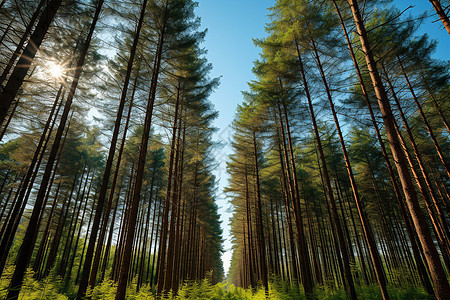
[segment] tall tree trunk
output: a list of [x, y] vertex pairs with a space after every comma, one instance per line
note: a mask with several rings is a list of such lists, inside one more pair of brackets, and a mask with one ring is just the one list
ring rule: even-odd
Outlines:
[[179, 82], [177, 89], [173, 130], [173, 138], [175, 138], [176, 143], [171, 144], [175, 146], [174, 149], [175, 155], [173, 165], [173, 178], [169, 177], [169, 180], [173, 180], [173, 188], [170, 199], [171, 207], [171, 212], [168, 230], [167, 255], [164, 257], [163, 266], [165, 265], [164, 277], [160, 277], [161, 283], [164, 283], [164, 290], [168, 291], [172, 289], [172, 278], [174, 254], [175, 234], [175, 223], [178, 211], [180, 209], [177, 201], [178, 199], [178, 181], [180, 154], [180, 145], [182, 121], [180, 105], [181, 106], [181, 95], [180, 84]]
[[61, 186], [61, 182], [59, 182], [55, 193], [54, 200], [51, 207], [45, 229], [44, 230], [43, 235], [36, 257], [33, 267], [33, 271], [37, 273], [37, 277], [39, 280], [41, 276], [40, 272], [41, 266], [42, 263], [43, 265], [44, 256], [47, 245], [49, 235], [50, 227], [53, 216], [54, 211], [57, 205], [59, 192]]
[[64, 247], [62, 253], [57, 270], [57, 275], [64, 279], [66, 270], [67, 263], [69, 258], [74, 235], [72, 231], [76, 228], [77, 220], [77, 216], [81, 210], [83, 195], [87, 186], [87, 181], [83, 180], [86, 173], [85, 164], [82, 169], [79, 181], [79, 185], [78, 187], [76, 196], [74, 200], [74, 204], [71, 215], [70, 220], [69, 226], [67, 229], [65, 242], [63, 242]]
[[[106, 269], [109, 261], [110, 253], [111, 246], [112, 242], [114, 227], [116, 220], [117, 211], [119, 204], [120, 192], [119, 188], [117, 192], [119, 195], [116, 196], [115, 201], [115, 205], [114, 207], [109, 229], [108, 236], [103, 256], [103, 259], [101, 272], [100, 281], [103, 281], [105, 277]], [[113, 270], [113, 268], [112, 267], [111, 270], [111, 274]]]
[[[157, 240], [158, 234], [156, 231], [155, 236], [155, 243], [153, 249], [152, 266], [151, 270], [150, 285], [152, 287], [154, 286], [157, 275], [156, 273], [155, 275], [155, 270], [159, 270], [158, 269], [156, 265], [157, 263], [156, 259], [157, 255], [156, 256], [157, 246]], [[162, 217], [161, 204], [160, 205], [158, 211], [157, 227], [156, 225], [157, 231], [159, 228], [160, 234], [160, 239], [158, 240], [161, 240], [161, 232], [160, 225]]]
[[271, 196], [270, 199], [270, 206], [271, 230], [271, 234], [268, 235], [273, 237], [273, 267], [272, 271], [276, 276], [280, 276], [279, 263], [279, 254], [278, 239], [277, 235], [275, 218], [274, 214], [278, 213], [277, 212], [274, 208], [273, 202], [273, 198]]
[[372, 122], [386, 163], [394, 190], [400, 209], [410, 240], [419, 273], [422, 283], [426, 290], [430, 295], [434, 294], [432, 288], [431, 283], [429, 280], [427, 272], [420, 255], [420, 250], [415, 242], [416, 236], [409, 223], [409, 218], [402, 200], [402, 197], [396, 181], [392, 167], [383, 141], [375, 117], [371, 104], [368, 97], [368, 93], [355, 55], [353, 49], [350, 39], [338, 6], [334, 0], [333, 1], [334, 5], [342, 26], [352, 60], [356, 70], [363, 94], [367, 107], [368, 107]]
[[[450, 235], [446, 221], [443, 216], [443, 213], [439, 205], [438, 205], [434, 189], [432, 187], [427, 171], [424, 166], [422, 158], [407, 120], [396, 94], [387, 74], [386, 73], [386, 78], [394, 99], [407, 134], [411, 143], [412, 148], [424, 180], [430, 194], [432, 202], [430, 201], [429, 196], [424, 186], [422, 181], [417, 173], [405, 143], [403, 141], [399, 130], [398, 129], [400, 142], [403, 146], [406, 157], [425, 203], [429, 207], [430, 217], [435, 225], [437, 225], [436, 230], [441, 236], [441, 240], [447, 249], [447, 257], [450, 252], [450, 244], [447, 242]], [[431, 203], [433, 203], [434, 207], [436, 210], [440, 223], [435, 218]]]
[[[61, 106], [58, 106], [59, 100], [63, 89], [63, 85], [61, 85], [51, 110], [37, 146], [26, 175], [19, 190], [18, 196], [13, 211], [14, 218], [10, 219], [9, 223], [5, 230], [0, 246], [0, 274], [3, 272], [4, 262], [11, 246], [8, 242], [15, 234], [20, 220], [22, 216], [21, 209], [22, 206], [27, 204], [28, 196], [27, 191], [31, 191], [35, 179], [37, 175], [40, 164], [46, 149], [47, 144], [51, 137], [51, 133]], [[56, 106], [58, 108], [55, 115]]]
[[[283, 176], [288, 179], [289, 187], [289, 194], [292, 205], [297, 233], [296, 238], [299, 254], [300, 261], [299, 265], [301, 274], [302, 282], [305, 290], [305, 294], [309, 296], [312, 292], [314, 285], [312, 279], [312, 275], [309, 254], [304, 232], [302, 215], [300, 205], [300, 200], [296, 170], [290, 133], [289, 119], [288, 118], [286, 105], [282, 99], [283, 109], [283, 114], [279, 102], [277, 103], [278, 109], [278, 113], [280, 121], [281, 137], [283, 145], [284, 159], [284, 165], [283, 162], [282, 157], [280, 157], [282, 165]], [[296, 254], [293, 247], [291, 246], [293, 261], [293, 271], [296, 279], [298, 271], [296, 260], [294, 260]], [[289, 214], [289, 220], [290, 218], [290, 208], [288, 208], [288, 202], [286, 202], [286, 213]], [[290, 229], [290, 234], [292, 234], [292, 225], [290, 220], [289, 222]], [[279, 78], [280, 88], [282, 92], [282, 86], [281, 81]], [[286, 147], [286, 135], [287, 137], [287, 141], [288, 147]], [[284, 171], [286, 172], [286, 176], [284, 175]]]
[[268, 274], [267, 270], [266, 247], [263, 226], [263, 221], [262, 212], [263, 208], [261, 199], [259, 171], [259, 152], [257, 147], [256, 136], [255, 132], [253, 132], [253, 140], [254, 168], [254, 175], [256, 183], [256, 209], [256, 222], [257, 240], [259, 255], [260, 274], [260, 278], [265, 289], [267, 295], [268, 291]]
[[[79, 227], [76, 236], [76, 241], [74, 247], [73, 254], [68, 264], [66, 276], [66, 282], [68, 283], [71, 278], [72, 273], [72, 269], [74, 264], [75, 259], [77, 255], [78, 248], [78, 244], [80, 239], [81, 232], [83, 225], [89, 199], [90, 192], [92, 187], [92, 183], [93, 179], [91, 177], [91, 181], [90, 181], [88, 190], [86, 194], [86, 200], [84, 205]], [[80, 263], [83, 255], [83, 253], [81, 253], [80, 259]], [[82, 201], [84, 197], [84, 192], [81, 200]], [[87, 177], [86, 180], [88, 179]], [[77, 218], [78, 220], [78, 215]], [[76, 230], [76, 225], [75, 228]]]
[[[121, 254], [124, 243], [126, 229], [126, 212], [128, 209], [133, 186], [133, 181], [135, 177], [135, 163], [133, 162], [130, 173], [129, 178], [126, 194], [123, 205], [124, 207], [121, 214], [121, 218], [119, 227], [119, 231], [117, 245], [114, 254], [112, 269], [110, 275], [111, 280], [117, 281], [118, 274], [120, 270], [120, 266]], [[111, 224], [111, 229], [113, 228], [114, 224]]]
[[[184, 219], [185, 211], [186, 198], [183, 198], [184, 190], [183, 191], [184, 167], [184, 161], [186, 133], [186, 116], [184, 116], [180, 122], [180, 127], [183, 122], [183, 131], [181, 139], [181, 145], [178, 145], [179, 150], [181, 156], [178, 164], [179, 172], [177, 181], [178, 181], [177, 203], [178, 207], [176, 226], [174, 252], [174, 261], [172, 275], [172, 291], [176, 294], [178, 291], [180, 279], [180, 272], [182, 268], [180, 266], [181, 249], [182, 237], [181, 233], [183, 229], [183, 223]], [[181, 203], [183, 203], [181, 209], [180, 208]], [[179, 219], [181, 214], [181, 220]], [[181, 132], [178, 134], [181, 135]]]
[[346, 167], [358, 213], [364, 234], [367, 242], [379, 285], [382, 293], [383, 299], [388, 300], [389, 296], [387, 289], [387, 283], [385, 275], [380, 256], [379, 255], [374, 236], [369, 222], [363, 207], [359, 194], [351, 165], [338, 119], [329, 87], [315, 43], [313, 39], [310, 40], [313, 48], [314, 54], [326, 91], [333, 117], [336, 126], [343, 155]]
[[[300, 260], [300, 265], [301, 277], [304, 287], [305, 293], [308, 299], [313, 292], [314, 285], [309, 253], [303, 226], [303, 221], [297, 176], [297, 172], [295, 163], [294, 152], [292, 144], [289, 121], [287, 111], [286, 102], [282, 100], [284, 119], [286, 128], [286, 132], [288, 140], [289, 155], [291, 163], [293, 187], [294, 187], [295, 194], [292, 200], [294, 209], [294, 215], [298, 237], [297, 241]], [[282, 89], [281, 80], [279, 80], [281, 89]]]
[[[337, 208], [329, 176], [321, 141], [315, 116], [311, 97], [310, 95], [305, 72], [299, 49], [298, 42], [296, 41], [297, 54], [300, 66], [301, 75], [303, 80], [305, 92], [306, 92], [310, 114], [312, 120], [320, 158], [322, 162], [323, 173], [329, 200], [330, 202], [333, 220], [338, 236], [338, 240], [340, 245], [344, 268], [344, 272], [348, 290], [348, 295], [352, 300], [357, 298], [350, 267], [348, 253], [340, 220], [337, 212]], [[339, 253], [338, 249], [335, 250]]]
[[41, 17], [34, 31], [31, 35], [28, 43], [10, 76], [8, 81], [5, 87], [0, 94], [0, 124], [3, 124], [11, 104], [14, 100], [19, 90], [35, 56], [51, 23], [55, 17], [56, 13], [62, 2], [62, 0], [50, 0], [41, 15]]
[[[295, 195], [293, 189], [293, 185], [291, 177], [289, 162], [289, 158], [287, 149], [286, 144], [286, 138], [283, 119], [281, 112], [281, 107], [278, 102], [278, 112], [280, 124], [281, 133], [281, 137], [279, 133], [279, 149], [280, 161], [282, 173], [282, 177], [284, 193], [285, 196], [284, 199], [285, 212], [288, 225], [288, 229], [290, 244], [291, 255], [292, 259], [291, 268], [291, 273], [290, 280], [297, 280], [299, 272], [298, 270], [294, 240], [300, 243], [299, 239], [299, 235], [294, 236], [291, 214], [291, 207], [295, 207], [296, 200], [294, 199]], [[281, 149], [280, 144], [282, 144], [283, 156], [281, 156]], [[291, 201], [292, 206], [288, 205]], [[299, 228], [299, 230], [303, 230], [303, 228]]]
[[[149, 275], [150, 271], [151, 251], [153, 243], [154, 241], [156, 244], [156, 238], [154, 238], [154, 235], [156, 231], [155, 228], [157, 216], [157, 211], [158, 197], [157, 196], [153, 197], [149, 197], [151, 201], [153, 198], [154, 205], [153, 210], [153, 214], [151, 228], [150, 240], [150, 244], [148, 248], [148, 258], [146, 271], [144, 277], [144, 273], [143, 270], [141, 275], [140, 273], [140, 280], [138, 280], [138, 283], [142, 284], [145, 282], [143, 281], [148, 282]], [[146, 257], [145, 254], [142, 260], [142, 264], [145, 264], [145, 259]], [[153, 187], [153, 177], [152, 179], [152, 187]], [[155, 194], [158, 195], [158, 189]], [[152, 193], [154, 188], [152, 188], [151, 193]], [[148, 228], [146, 230], [148, 233]]]
[[447, 173], [447, 176], [450, 177], [450, 170], [447, 163], [446, 162], [440, 146], [432, 129], [423, 111], [422, 106], [419, 101], [415, 93], [408, 76], [403, 66], [401, 59], [398, 57], [399, 64], [404, 77], [407, 83], [409, 89], [412, 95], [421, 117], [433, 142], [439, 157]]
[[440, 0], [429, 0], [433, 6], [436, 11], [436, 12], [443, 24], [449, 34], [450, 34], [450, 23], [449, 18], [446, 14], [444, 10], [441, 5]]
[[[170, 290], [170, 285], [165, 284], [167, 273], [170, 273], [166, 268], [166, 260], [167, 262], [167, 268], [171, 264], [168, 262], [171, 258], [169, 255], [170, 248], [167, 244], [169, 231], [173, 226], [172, 222], [175, 206], [172, 199], [172, 194], [173, 190], [172, 186], [176, 186], [176, 175], [177, 171], [176, 166], [176, 162], [178, 154], [176, 145], [177, 139], [177, 133], [181, 126], [177, 126], [179, 117], [180, 95], [180, 88], [178, 85], [176, 98], [174, 118], [172, 129], [171, 149], [169, 161], [168, 180], [165, 205], [164, 207], [162, 228], [160, 242], [158, 261], [158, 267], [157, 271], [158, 275], [158, 283], [157, 290], [159, 294], [164, 290]], [[169, 213], [171, 204], [172, 206], [172, 217], [169, 223]], [[169, 245], [171, 242], [171, 237], [169, 237]], [[167, 282], [171, 279], [167, 278]]]
[[[78, 266], [77, 275], [75, 279], [75, 285], [77, 285], [79, 283], [84, 255], [88, 239], [89, 235], [89, 230], [91, 227], [91, 222], [94, 214], [93, 209], [92, 209], [89, 215], [89, 220], [87, 226], [83, 244], [83, 246], [80, 257], [80, 261]], [[97, 197], [98, 189], [97, 191], [97, 187], [94, 195], [92, 199], [93, 199], [92, 207], [93, 206], [95, 206], [95, 200]]]
[[415, 179], [421, 195], [423, 199], [429, 216], [436, 236], [444, 258], [445, 266], [446, 264], [447, 269], [450, 269], [450, 259], [449, 255], [450, 251], [448, 245], [448, 240], [445, 236], [444, 229], [438, 219], [436, 218], [432, 203], [421, 179], [416, 171], [412, 158], [408, 151], [406, 144], [402, 136], [400, 131], [397, 126], [397, 133], [399, 137], [402, 146], [414, 178]]
[[[144, 246], [147, 242], [147, 238], [148, 234], [151, 211], [151, 205], [153, 200], [155, 203], [153, 215], [152, 227], [151, 238], [151, 242], [149, 248], [149, 256], [150, 256], [151, 244], [153, 241], [153, 236], [156, 211], [156, 198], [154, 201], [153, 196], [154, 192], [154, 188], [155, 178], [157, 170], [157, 165], [156, 167], [157, 160], [154, 160], [152, 177], [150, 183], [149, 201], [147, 213], [145, 222], [146, 226], [144, 236]], [[141, 266], [138, 275], [137, 291], [139, 291], [140, 286], [144, 283], [144, 273], [146, 253], [146, 246], [145, 246], [141, 258], [140, 264]]]
[[426, 257], [434, 287], [436, 298], [444, 300], [450, 293], [450, 287], [443, 268], [440, 261], [438, 253], [434, 245], [424, 217], [419, 204], [412, 180], [409, 173], [407, 163], [404, 155], [395, 129], [394, 120], [389, 101], [380, 76], [378, 72], [375, 60], [372, 54], [363, 20], [360, 14], [358, 4], [356, 0], [348, 0], [353, 16], [370, 75], [381, 112], [390, 146], [403, 188], [407, 204]]
[[[110, 147], [100, 190], [91, 233], [85, 257], [85, 260], [78, 290], [77, 297], [79, 300], [85, 296], [88, 284], [93, 288], [95, 284], [105, 234], [103, 230], [100, 233], [99, 239], [97, 240], [97, 236], [104, 207], [110, 176], [112, 166], [114, 157], [124, 108], [132, 69], [142, 26], [146, 8], [147, 0], [144, 0], [143, 3], [132, 46], [130, 51], [125, 78], [116, 118]], [[104, 223], [107, 224], [109, 216], [107, 212], [104, 216]], [[91, 267], [96, 241], [97, 246], [91, 272]], [[112, 189], [110, 193], [115, 192]]]
[[[329, 253], [329, 260], [331, 260], [333, 265], [335, 269], [335, 275], [332, 276], [332, 280], [336, 283], [336, 287], [339, 288], [340, 282], [340, 278], [337, 270], [338, 268], [345, 288], [347, 291], [349, 288], [346, 280], [346, 276], [343, 259], [340, 252], [341, 245], [339, 241], [339, 237], [336, 237], [336, 230], [333, 225], [334, 225], [334, 221], [330, 206], [330, 202], [328, 198], [327, 187], [325, 181], [324, 174], [322, 170], [319, 150], [316, 143], [316, 148], [317, 164], [319, 168], [319, 171], [323, 193], [324, 198], [326, 205], [328, 216], [330, 221], [328, 231], [331, 232], [331, 239], [334, 245], [334, 250], [332, 245], [330, 246]], [[325, 219], [322, 217], [323, 221]], [[336, 276], [336, 280], [334, 279]]]
[[[42, 208], [42, 204], [45, 196], [50, 177], [59, 147], [61, 139], [68, 117], [73, 98], [77, 87], [84, 63], [98, 19], [104, 0], [99, 0], [90, 29], [77, 62], [75, 74], [73, 80], [60, 122], [50, 154], [48, 158], [47, 164], [37, 196], [30, 220], [25, 234], [24, 239], [19, 251], [16, 267], [9, 287], [8, 298], [13, 299], [17, 299], [22, 285], [23, 278], [33, 250], [34, 246], [33, 242], [35, 229]], [[59, 7], [61, 0], [52, 0], [48, 6], [52, 8], [56, 13], [56, 9], [52, 4]], [[23, 54], [18, 63], [19, 65], [23, 57]], [[27, 53], [27, 49], [25, 49], [24, 54]], [[47, 13], [44, 10], [43, 14]], [[12, 81], [10, 80], [8, 84]]]
[[[63, 204], [57, 226], [52, 243], [50, 247], [46, 265], [43, 272], [41, 276], [48, 276], [56, 260], [57, 252], [64, 227], [66, 221], [69, 205], [70, 207], [70, 202], [76, 186], [77, 180], [77, 176], [74, 177], [72, 185], [70, 189], [70, 194], [64, 197]], [[73, 113], [72, 113], [66, 130], [59, 154], [58, 159], [56, 163], [55, 170], [56, 170], [62, 151], [61, 151], [64, 147], [65, 143], [67, 139], [67, 134], [70, 128], [71, 118], [72, 120]], [[52, 183], [54, 176], [53, 176], [49, 183]]]
[[41, 0], [38, 4], [25, 29], [25, 31], [20, 40], [16, 48], [1, 75], [0, 76], [0, 85], [2, 85], [14, 65], [14, 63], [19, 56], [22, 50], [23, 46], [27, 40], [29, 34], [30, 34], [33, 27], [46, 0]]
[[124, 253], [121, 264], [121, 268], [119, 276], [119, 281], [115, 300], [121, 300], [125, 299], [129, 270], [129, 264], [131, 257], [132, 247], [134, 236], [136, 219], [138, 210], [142, 184], [145, 167], [145, 162], [147, 151], [154, 103], [156, 96], [156, 89], [158, 82], [158, 77], [160, 70], [166, 27], [168, 8], [168, 2], [166, 2], [164, 12], [162, 28], [156, 50], [149, 96], [144, 124], [141, 144], [139, 154], [138, 164], [129, 214], [130, 216], [130, 222], [128, 228], [127, 236], [124, 247]]
[[255, 274], [254, 269], [256, 269], [255, 264], [253, 249], [252, 228], [252, 221], [250, 204], [249, 185], [247, 173], [247, 166], [245, 166], [245, 186], [246, 212], [247, 228], [248, 234], [247, 233], [248, 244], [248, 252], [249, 260], [248, 271], [250, 275], [250, 283], [251, 287], [256, 287], [256, 282], [254, 272]]

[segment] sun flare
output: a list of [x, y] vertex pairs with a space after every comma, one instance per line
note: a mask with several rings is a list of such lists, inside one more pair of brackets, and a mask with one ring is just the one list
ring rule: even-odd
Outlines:
[[56, 79], [60, 79], [63, 77], [64, 73], [64, 69], [61, 65], [54, 63], [50, 63], [48, 67], [50, 73], [52, 77]]

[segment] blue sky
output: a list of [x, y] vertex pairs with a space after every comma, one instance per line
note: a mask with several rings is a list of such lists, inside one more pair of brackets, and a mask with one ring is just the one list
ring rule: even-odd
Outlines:
[[[225, 160], [231, 149], [228, 144], [232, 134], [228, 126], [232, 123], [236, 106], [243, 101], [241, 91], [247, 90], [247, 83], [254, 78], [251, 71], [254, 61], [259, 55], [259, 49], [253, 45], [252, 38], [260, 38], [265, 36], [264, 26], [269, 21], [267, 16], [268, 12], [267, 8], [274, 4], [274, 0], [198, 0], [197, 15], [201, 17], [203, 28], [208, 28], [208, 32], [204, 46], [208, 51], [207, 58], [213, 65], [212, 77], [221, 77], [221, 85], [210, 98], [219, 112], [215, 125], [219, 130], [214, 139], [224, 144], [215, 151], [216, 159], [220, 164], [216, 172], [219, 182], [219, 196], [217, 201], [224, 231], [225, 242], [224, 247], [226, 251], [223, 256], [224, 268], [227, 273], [231, 257], [231, 244], [228, 223], [231, 216], [230, 205], [222, 192], [227, 183], [226, 165]], [[434, 15], [426, 20], [417, 34], [426, 33], [431, 37], [440, 41], [435, 56], [442, 59], [449, 59], [450, 37], [444, 29], [440, 22], [432, 22], [438, 18]], [[429, 1], [417, 1], [412, 9], [407, 10], [406, 14], [416, 15], [428, 10], [430, 16], [434, 12]], [[402, 11], [411, 5], [411, 1], [398, 0], [393, 3]]]
[[243, 0], [239, 1], [233, 0], [200, 0], [197, 10], [197, 15], [201, 17], [203, 28], [208, 28], [208, 32], [204, 46], [208, 51], [207, 58], [213, 65], [212, 77], [221, 77], [221, 84], [211, 98], [220, 115], [214, 124], [219, 130], [214, 139], [223, 143], [223, 147], [216, 149], [215, 155], [216, 159], [220, 164], [216, 172], [219, 182], [219, 196], [217, 200], [224, 230], [225, 250], [223, 257], [225, 271], [227, 272], [231, 256], [231, 245], [228, 225], [231, 215], [229, 211], [230, 205], [222, 192], [227, 183], [226, 165], [225, 160], [232, 150], [228, 145], [232, 133], [229, 127], [233, 119], [236, 107], [242, 100], [241, 91], [247, 90], [247, 83], [254, 78], [251, 71], [254, 60], [258, 58], [259, 49], [253, 45], [252, 38], [264, 37], [264, 25], [268, 21], [267, 17], [268, 12], [266, 8], [270, 7], [274, 2], [270, 0]]

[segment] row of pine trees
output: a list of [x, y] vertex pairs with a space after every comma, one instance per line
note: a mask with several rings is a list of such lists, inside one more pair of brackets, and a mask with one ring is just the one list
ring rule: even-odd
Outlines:
[[201, 44], [206, 33], [200, 29], [200, 20], [195, 14], [196, 2], [188, 0], [38, 0], [1, 0], [0, 5], [0, 113], [1, 135], [0, 160], [0, 272], [2, 282], [7, 281], [6, 289], [1, 291], [1, 298], [18, 299], [25, 276], [30, 274], [37, 281], [58, 281], [57, 291], [71, 298], [84, 299], [102, 282], [109, 280], [116, 285], [115, 299], [125, 299], [128, 286], [138, 290], [145, 286], [155, 293], [176, 292], [185, 280], [198, 280], [208, 277], [212, 283], [221, 281], [223, 276], [221, 227], [215, 202], [216, 180], [212, 173], [215, 166], [212, 122], [217, 114], [208, 98], [218, 84], [218, 79], [210, 78], [211, 65], [207, 61]]
[[[262, 286], [267, 290], [271, 279], [276, 278], [302, 285], [307, 298], [311, 298], [316, 288], [337, 289], [344, 288], [349, 299], [358, 299], [357, 287], [378, 284], [383, 299], [389, 299], [389, 289], [408, 285], [420, 287], [433, 298], [448, 299], [450, 292], [448, 277], [450, 270], [450, 196], [450, 126], [450, 75], [448, 62], [432, 58], [437, 42], [415, 32], [427, 16], [414, 17], [380, 1], [341, 1], [277, 0], [270, 11], [266, 38], [254, 41], [262, 51], [253, 69], [256, 79], [249, 83], [249, 91], [244, 93], [244, 102], [239, 106], [232, 126], [234, 131], [228, 169], [231, 177], [226, 191], [234, 206], [232, 225], [234, 251], [229, 277], [236, 285], [246, 288]], [[436, 6], [447, 31], [450, 27], [439, 1], [430, 1]]]

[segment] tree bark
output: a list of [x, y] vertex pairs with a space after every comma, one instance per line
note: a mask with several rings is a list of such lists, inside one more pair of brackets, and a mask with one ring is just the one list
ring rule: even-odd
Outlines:
[[434, 245], [418, 201], [412, 180], [409, 173], [405, 157], [402, 151], [399, 139], [396, 134], [394, 119], [386, 92], [380, 77], [375, 60], [372, 54], [363, 20], [360, 14], [358, 4], [356, 0], [348, 0], [356, 26], [359, 37], [375, 92], [382, 115], [392, 153], [402, 185], [408, 207], [425, 254], [434, 286], [435, 294], [438, 299], [446, 299], [450, 292], [450, 287], [443, 268], [440, 261], [438, 253]]
[[[330, 202], [333, 221], [336, 228], [339, 243], [343, 261], [345, 278], [348, 290], [348, 296], [352, 299], [357, 299], [356, 291], [354, 285], [349, 262], [349, 258], [347, 249], [340, 220], [337, 212], [337, 208], [329, 176], [321, 141], [315, 116], [311, 97], [309, 91], [305, 72], [299, 49], [298, 42], [296, 41], [297, 54], [300, 66], [301, 75], [303, 80], [305, 92], [307, 97], [310, 114], [312, 120], [320, 158], [322, 162], [323, 174], [327, 192]], [[338, 248], [336, 253], [339, 253]]]
[[[114, 157], [124, 108], [132, 69], [142, 26], [146, 8], [147, 0], [144, 0], [135, 34], [128, 61], [126, 74], [119, 104], [119, 107], [116, 118], [110, 147], [100, 190], [91, 233], [85, 257], [85, 262], [84, 264], [77, 295], [77, 299], [81, 299], [85, 296], [88, 284], [92, 289], [95, 285], [98, 267], [105, 234], [103, 230], [100, 233], [99, 238], [97, 242], [97, 236], [104, 207], [110, 176], [112, 166]], [[91, 267], [96, 241], [97, 243], [97, 248], [95, 252], [95, 257], [93, 261], [92, 270]], [[104, 215], [104, 223], [108, 222], [109, 215], [108, 213]], [[115, 192], [112, 189], [110, 193]]]
[[449, 18], [446, 14], [443, 8], [442, 8], [439, 0], [428, 0], [430, 1], [439, 17], [448, 33], [450, 34], [450, 23]]
[[62, 0], [50, 0], [41, 15], [41, 17], [34, 31], [31, 35], [28, 43], [16, 65], [5, 87], [0, 94], [0, 124], [3, 124], [11, 104], [14, 100], [19, 90], [35, 56], [48, 30], [50, 25], [54, 18], [58, 9], [61, 4]]
[[163, 266], [165, 265], [164, 273], [164, 277], [160, 277], [160, 281], [161, 285], [164, 284], [164, 290], [168, 291], [173, 288], [172, 283], [173, 262], [174, 256], [175, 232], [175, 222], [177, 214], [179, 210], [178, 199], [178, 174], [179, 170], [178, 166], [180, 159], [180, 144], [182, 120], [180, 111], [181, 99], [180, 83], [178, 83], [176, 98], [175, 111], [173, 129], [173, 133], [172, 137], [176, 140], [171, 141], [174, 147], [170, 154], [175, 154], [173, 164], [173, 176], [169, 176], [169, 180], [173, 180], [172, 184], [173, 188], [172, 193], [168, 192], [171, 208], [171, 213], [169, 223], [168, 232], [167, 253], [164, 257]]
[[432, 129], [423, 111], [422, 106], [419, 101], [415, 93], [408, 76], [399, 57], [398, 58], [401, 70], [406, 81], [409, 89], [412, 95], [421, 117], [433, 142], [439, 157], [447, 173], [447, 176], [450, 177], [450, 170], [447, 163], [446, 162], [440, 146]]
[[160, 70], [166, 27], [168, 7], [168, 2], [166, 2], [164, 12], [162, 28], [156, 50], [148, 102], [147, 106], [142, 138], [139, 155], [138, 164], [130, 208], [129, 215], [130, 220], [126, 239], [124, 247], [124, 254], [121, 263], [121, 268], [119, 276], [119, 281], [115, 300], [123, 300], [125, 299], [129, 270], [129, 264], [131, 257], [132, 247], [134, 236], [136, 219], [138, 210], [141, 190], [145, 166], [145, 160], [147, 153], [148, 144], [153, 113], [153, 108], [156, 95], [156, 89], [158, 82], [158, 77]]
[[[8, 242], [15, 234], [20, 220], [22, 216], [21, 209], [22, 205], [27, 205], [28, 197], [27, 191], [31, 191], [34, 182], [42, 159], [46, 149], [54, 125], [61, 106], [58, 106], [59, 100], [63, 89], [63, 85], [61, 85], [51, 110], [37, 146], [26, 175], [19, 190], [17, 199], [14, 206], [12, 215], [14, 218], [10, 219], [4, 233], [0, 246], [0, 274], [3, 272], [4, 262], [11, 246]], [[56, 107], [58, 108], [55, 114]]]
[[256, 136], [255, 132], [253, 130], [253, 147], [255, 163], [254, 168], [254, 175], [256, 183], [256, 212], [256, 221], [257, 241], [259, 253], [260, 278], [265, 289], [267, 295], [268, 291], [268, 278], [267, 269], [266, 248], [263, 227], [263, 222], [262, 211], [263, 209], [261, 199], [260, 189], [259, 166], [259, 155], [257, 147]]
[[406, 211], [399, 188], [398, 187], [390, 161], [383, 141], [375, 117], [368, 95], [358, 63], [356, 59], [350, 39], [338, 6], [334, 0], [333, 1], [334, 5], [342, 26], [352, 60], [356, 70], [363, 94], [367, 107], [368, 107], [371, 118], [383, 156], [387, 165], [391, 181], [400, 209], [410, 240], [419, 273], [422, 283], [428, 294], [433, 295], [434, 293], [432, 289], [431, 283], [429, 280], [427, 272], [420, 255], [420, 250], [415, 242], [416, 236], [409, 222], [409, 217]]
[[[75, 74], [73, 80], [60, 122], [50, 154], [48, 158], [47, 164], [37, 196], [30, 220], [24, 238], [24, 240], [19, 250], [16, 268], [9, 287], [8, 298], [13, 299], [17, 299], [21, 288], [24, 275], [34, 247], [33, 243], [35, 230], [41, 210], [47, 187], [59, 147], [62, 135], [67, 121], [75, 91], [77, 87], [84, 63], [98, 19], [104, 0], [99, 0], [90, 29], [77, 62]], [[51, 5], [54, 4], [57, 8], [62, 0], [54, 0], [47, 5], [54, 10], [53, 17], [56, 12], [56, 8]], [[23, 57], [23, 54], [18, 63], [19, 65]], [[25, 49], [24, 54], [28, 52]]]
[[[304, 223], [302, 213], [298, 183], [294, 154], [291, 137], [289, 120], [288, 117], [286, 104], [283, 98], [282, 102], [284, 118], [286, 128], [286, 132], [288, 140], [289, 156], [291, 162], [292, 180], [295, 193], [292, 200], [294, 209], [294, 215], [298, 237], [297, 241], [300, 260], [300, 265], [301, 277], [304, 287], [305, 293], [309, 299], [310, 296], [313, 292], [314, 284], [308, 247], [303, 226]], [[281, 79], [280, 82], [281, 87]]]
[[[427, 171], [424, 166], [422, 158], [409, 125], [405, 116], [399, 100], [396, 95], [395, 91], [387, 74], [386, 75], [388, 84], [395, 102], [410, 142], [420, 170], [431, 197], [431, 202], [430, 202], [429, 196], [424, 186], [422, 181], [416, 171], [414, 165], [407, 148], [401, 136], [400, 129], [398, 132], [400, 141], [403, 146], [404, 152], [418, 186], [422, 196], [428, 208], [428, 210], [433, 223], [436, 227], [436, 230], [441, 237], [441, 240], [447, 249], [447, 257], [450, 252], [450, 244], [447, 242], [450, 235], [446, 221], [443, 217], [442, 211], [439, 205], [438, 205], [434, 189], [432, 187]], [[441, 222], [435, 220], [434, 211], [433, 213], [431, 203], [432, 202], [436, 211]]]
[[353, 194], [353, 196], [358, 212], [359, 217], [366, 240], [369, 247], [369, 251], [376, 274], [379, 286], [382, 293], [383, 299], [388, 300], [390, 299], [387, 289], [387, 283], [385, 275], [380, 256], [379, 254], [371, 227], [363, 207], [359, 194], [351, 165], [340, 126], [329, 87], [315, 43], [313, 39], [310, 40], [313, 48], [314, 54], [326, 91], [335, 124], [337, 130], [342, 151]]
[[46, 0], [41, 0], [38, 4], [37, 8], [36, 9], [30, 19], [27, 26], [26, 25], [25, 31], [20, 40], [16, 48], [1, 75], [0, 76], [0, 86], [2, 85], [9, 73], [11, 69], [14, 65], [14, 63], [19, 56], [26, 41], [36, 21], [42, 7], [45, 4]]

